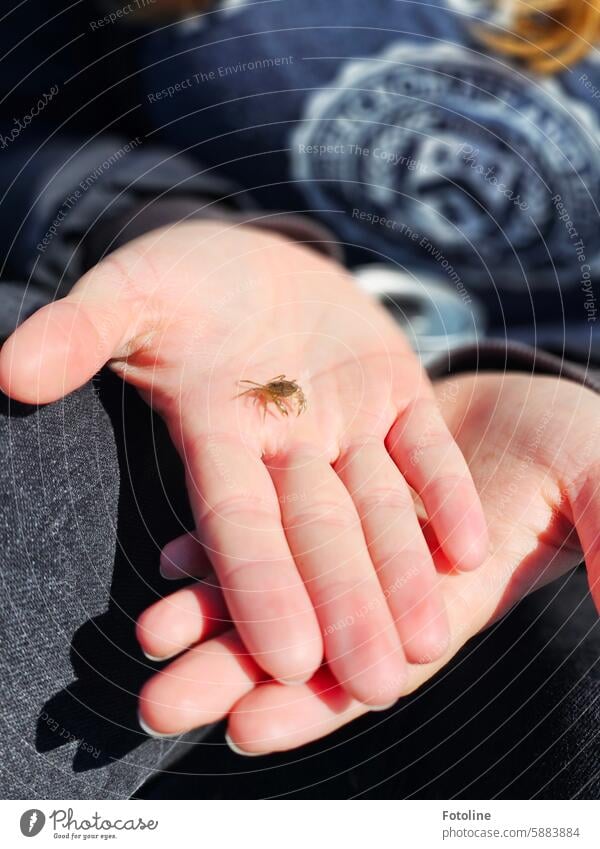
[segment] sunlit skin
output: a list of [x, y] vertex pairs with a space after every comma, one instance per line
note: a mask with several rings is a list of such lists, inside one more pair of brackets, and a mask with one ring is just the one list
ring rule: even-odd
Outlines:
[[[448, 571], [448, 563], [438, 549], [435, 554], [451, 630], [450, 646], [438, 659], [426, 665], [409, 664], [406, 692], [415, 690], [441, 668], [467, 640], [498, 618], [529, 592], [559, 577], [586, 558], [589, 580], [596, 607], [600, 609], [600, 401], [596, 394], [567, 381], [546, 377], [486, 374], [452, 378], [453, 391], [449, 393], [447, 381], [435, 387], [447, 422], [467, 458], [482, 497], [491, 535], [491, 553], [481, 569], [466, 573]], [[193, 646], [151, 679], [141, 693], [140, 708], [145, 723], [164, 732], [181, 731], [228, 716], [228, 735], [238, 749], [251, 755], [286, 750], [320, 738], [365, 713], [369, 709], [342, 689], [327, 664], [306, 685], [290, 688], [266, 680], [231, 627], [223, 597], [213, 578], [184, 588], [151, 606], [138, 621], [138, 639], [146, 651], [161, 655]], [[181, 538], [165, 548], [166, 557], [188, 574], [206, 574], [210, 567], [200, 546], [191, 536]], [[424, 528], [434, 550], [437, 545], [429, 527]], [[178, 621], [177, 639], [173, 640], [172, 622]]]
[[[438, 409], [430, 383], [395, 323], [338, 265], [306, 247], [253, 228], [196, 221], [153, 232], [121, 248], [85, 275], [66, 298], [38, 311], [15, 332], [0, 352], [0, 386], [13, 397], [26, 402], [51, 402], [86, 382], [106, 361], [164, 417], [185, 466], [188, 491], [198, 535], [216, 573], [233, 620], [252, 658], [268, 676], [291, 683], [310, 679], [326, 656], [333, 675], [350, 696], [370, 706], [386, 706], [406, 690], [409, 661], [425, 662], [446, 652], [449, 637], [448, 622], [436, 569], [416, 515], [409, 485], [421, 496], [446, 556], [455, 568], [468, 571], [481, 565], [489, 548], [485, 519], [469, 470]], [[241, 380], [266, 381], [276, 373], [293, 376], [309, 403], [302, 416], [267, 415], [246, 396], [233, 398]]]

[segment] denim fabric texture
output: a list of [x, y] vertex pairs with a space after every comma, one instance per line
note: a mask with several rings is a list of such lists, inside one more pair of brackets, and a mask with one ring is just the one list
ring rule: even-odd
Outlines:
[[55, 404], [35, 409], [3, 398], [0, 410], [0, 547], [3, 557], [1, 576], [4, 602], [0, 610], [2, 699], [0, 703], [0, 797], [7, 798], [128, 798], [146, 778], [168, 765], [181, 749], [186, 752], [206, 732], [200, 731], [176, 740], [150, 739], [137, 724], [136, 696], [141, 685], [159, 665], [146, 660], [134, 639], [134, 619], [143, 609], [174, 586], [161, 580], [158, 571], [159, 548], [189, 523], [180, 464], [162, 425], [136, 394], [108, 373], [95, 385], [89, 384]]

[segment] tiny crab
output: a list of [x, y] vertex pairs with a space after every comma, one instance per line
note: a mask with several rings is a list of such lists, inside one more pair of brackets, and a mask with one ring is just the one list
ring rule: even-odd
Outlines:
[[248, 380], [242, 380], [239, 384], [251, 384], [250, 388], [241, 392], [237, 397], [248, 394], [252, 394], [264, 404], [265, 408], [270, 403], [274, 403], [282, 414], [287, 416], [289, 411], [287, 406], [283, 399], [288, 399], [295, 402], [297, 417], [307, 409], [307, 401], [303, 392], [296, 380], [288, 380], [284, 373], [273, 378], [264, 384]]

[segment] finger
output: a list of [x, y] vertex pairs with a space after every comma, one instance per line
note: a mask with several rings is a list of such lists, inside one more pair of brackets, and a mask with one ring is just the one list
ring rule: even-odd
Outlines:
[[293, 682], [308, 679], [321, 664], [323, 647], [318, 623], [310, 600], [291, 555], [282, 526], [279, 505], [273, 485], [265, 466], [246, 446], [229, 437], [219, 436], [192, 441], [191, 451], [186, 458], [188, 464], [188, 488], [199, 536], [216, 572], [233, 620], [248, 649], [265, 671], [277, 679]]
[[339, 683], [360, 701], [373, 706], [388, 705], [403, 691], [407, 676], [406, 662], [395, 627], [369, 556], [356, 510], [343, 484], [326, 461], [306, 451], [292, 451], [273, 460], [269, 466], [278, 494], [284, 526], [289, 545], [315, 607], [323, 635], [327, 661]]
[[230, 713], [226, 737], [230, 746], [239, 754], [250, 756], [290, 750], [325, 736], [369, 711], [368, 706], [356, 700], [340, 685], [327, 667], [322, 667], [308, 684], [292, 688], [286, 688], [274, 683], [261, 684], [243, 696]]
[[420, 495], [441, 547], [453, 566], [465, 570], [476, 568], [482, 564], [489, 551], [489, 539], [483, 509], [467, 464], [452, 436], [434, 400], [429, 398], [420, 398], [409, 405], [397, 419], [386, 438], [386, 447], [405, 479]]
[[230, 627], [230, 619], [221, 590], [216, 584], [200, 583], [182, 589], [158, 601], [144, 611], [137, 620], [136, 635], [141, 648], [150, 660], [164, 660], [173, 656], [193, 645], [209, 638]]
[[160, 572], [162, 577], [167, 580], [180, 580], [191, 577], [202, 578], [209, 574], [213, 570], [210, 561], [197, 537], [191, 533], [186, 533], [165, 544], [160, 556]]
[[568, 488], [568, 496], [575, 526], [584, 554], [591, 593], [598, 612], [600, 613], [600, 478], [593, 473], [593, 469], [598, 467], [592, 467], [592, 471], [579, 478], [574, 485]]
[[[368, 712], [369, 707], [350, 697], [339, 684], [331, 672], [323, 667], [311, 681], [299, 687], [285, 688], [273, 682], [262, 682], [241, 698], [232, 709], [229, 719], [228, 736], [239, 753], [258, 754], [288, 750], [311, 742], [332, 733], [349, 722]], [[455, 653], [492, 618], [509, 580], [506, 571], [506, 562], [500, 558], [489, 563], [490, 569], [486, 576], [486, 569], [463, 573], [455, 573], [443, 576], [442, 583], [450, 624], [451, 638], [449, 647], [445, 654], [428, 665], [408, 665], [408, 678], [404, 694], [412, 693], [447, 664]]]
[[236, 701], [249, 692], [265, 675], [250, 656], [235, 632], [230, 631], [188, 651], [151, 678], [141, 690], [138, 701], [140, 724], [150, 733], [158, 736], [167, 735], [178, 735], [193, 729], [222, 719]]
[[449, 625], [434, 563], [417, 518], [411, 492], [381, 443], [374, 441], [350, 446], [338, 460], [335, 469], [352, 497], [361, 521], [369, 552], [408, 660], [415, 663], [428, 663], [442, 655], [447, 650], [449, 639]]
[[125, 349], [130, 338], [143, 330], [143, 310], [134, 308], [134, 300], [129, 293], [127, 269], [121, 266], [119, 260], [111, 256], [84, 275], [67, 296], [40, 309], [15, 330], [0, 350], [0, 388], [11, 397], [25, 403], [46, 403], [54, 401], [84, 384], [112, 357]]
[[[216, 721], [229, 713], [229, 736], [238, 750], [253, 754], [287, 750], [327, 735], [369, 710], [367, 706], [352, 698], [326, 668], [321, 668], [309, 683], [289, 688], [273, 682], [264, 682], [260, 669], [245, 652], [241, 642], [234, 632], [228, 632], [181, 657], [148, 683], [142, 693], [140, 714], [145, 726], [163, 733], [181, 733], [199, 725]], [[443, 579], [452, 637], [447, 654], [430, 665], [410, 665], [406, 693], [411, 693], [443, 667], [463, 644], [492, 618], [508, 582], [505, 561], [500, 557], [496, 562], [490, 561], [488, 575], [484, 570], [446, 575]]]

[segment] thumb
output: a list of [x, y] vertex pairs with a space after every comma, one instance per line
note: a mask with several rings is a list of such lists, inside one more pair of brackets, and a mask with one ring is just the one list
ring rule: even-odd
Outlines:
[[569, 498], [575, 526], [584, 554], [591, 593], [597, 609], [600, 614], [600, 479], [593, 480], [594, 476], [591, 471], [583, 479], [583, 481]]
[[0, 352], [0, 389], [17, 401], [38, 404], [55, 401], [87, 382], [107, 361], [126, 345], [131, 318], [133, 314], [132, 299], [128, 297], [127, 272], [119, 261], [111, 256], [100, 263], [82, 277], [67, 296], [40, 309], [18, 327], [5, 343]]

